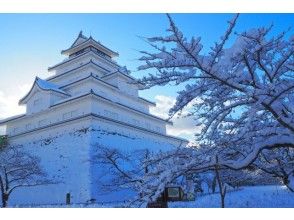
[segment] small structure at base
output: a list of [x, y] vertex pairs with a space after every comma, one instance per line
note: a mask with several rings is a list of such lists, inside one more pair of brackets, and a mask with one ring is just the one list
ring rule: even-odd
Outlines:
[[158, 197], [156, 201], [152, 202], [150, 202], [147, 204], [147, 208], [168, 208], [168, 202], [171, 201], [181, 201], [185, 200], [186, 197], [181, 187], [177, 186], [173, 186], [171, 187], [165, 187], [164, 191], [162, 192], [160, 197]]

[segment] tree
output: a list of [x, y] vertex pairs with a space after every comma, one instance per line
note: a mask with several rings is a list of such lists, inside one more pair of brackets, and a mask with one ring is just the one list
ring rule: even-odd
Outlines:
[[[142, 184], [142, 177], [145, 175], [143, 174], [148, 172], [148, 166], [145, 166], [144, 161], [149, 158], [150, 154], [149, 150], [137, 150], [130, 152], [125, 152], [116, 148], [99, 145], [95, 146], [96, 151], [92, 159], [93, 163], [103, 166], [106, 171], [107, 169], [107, 177], [104, 172], [98, 182], [98, 185], [101, 186], [102, 193], [107, 193], [117, 191], [124, 189], [129, 189], [135, 192], [138, 192], [141, 184]], [[141, 205], [140, 200], [141, 195], [138, 194], [138, 198], [131, 200], [129, 205], [139, 202], [138, 204]]]
[[290, 180], [292, 179], [294, 175], [294, 150], [290, 148], [282, 148], [278, 149], [275, 149], [270, 151], [268, 150], [263, 150], [260, 154], [258, 158], [254, 163], [254, 165], [266, 173], [278, 178], [291, 192], [294, 192], [294, 182]]
[[[155, 52], [141, 51], [143, 55], [140, 60], [146, 63], [140, 66], [138, 70], [148, 70], [153, 69], [157, 72], [144, 77], [140, 80], [147, 89], [157, 85], [176, 84], [174, 85], [185, 84], [185, 89], [178, 92], [176, 104], [170, 110], [170, 117], [172, 117], [194, 100], [198, 99], [190, 113], [203, 127], [200, 135], [196, 136], [197, 143], [210, 149], [224, 148], [224, 151], [210, 151], [209, 156], [201, 155], [192, 151], [186, 151], [187, 155], [179, 154], [178, 150], [174, 153], [170, 153], [169, 159], [162, 161], [162, 168], [152, 171], [160, 177], [151, 184], [151, 180], [147, 178], [149, 184], [155, 190], [150, 197], [156, 196], [164, 184], [170, 181], [175, 177], [186, 172], [205, 170], [217, 166], [234, 170], [239, 170], [250, 166], [258, 157], [261, 151], [265, 149], [269, 150], [286, 147], [294, 148], [294, 36], [286, 37], [291, 33], [286, 31], [271, 37], [272, 26], [248, 30], [234, 34], [234, 29], [239, 15], [234, 16], [228, 23], [228, 27], [224, 34], [208, 53], [202, 51], [201, 37], [194, 37], [189, 41], [175, 24], [170, 15], [167, 15], [169, 20], [168, 36], [146, 38]], [[290, 182], [294, 181], [292, 176]], [[165, 158], [166, 155], [159, 155]], [[180, 158], [181, 162], [177, 162]]]
[[11, 194], [15, 189], [25, 187], [30, 187], [47, 184], [52, 184], [53, 182], [47, 179], [45, 174], [40, 167], [40, 161], [38, 157], [30, 155], [29, 153], [25, 152], [22, 146], [17, 146], [5, 145], [0, 150], [0, 187], [2, 202], [2, 207], [7, 207], [9, 198]]

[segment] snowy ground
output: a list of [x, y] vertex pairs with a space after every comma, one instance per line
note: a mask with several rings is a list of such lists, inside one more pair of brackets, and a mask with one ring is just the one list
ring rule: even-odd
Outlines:
[[[292, 193], [283, 186], [257, 186], [253, 187], [245, 187], [237, 191], [228, 192], [226, 197], [225, 202], [226, 207], [235, 208], [294, 208], [294, 193]], [[220, 201], [219, 194], [212, 194], [199, 197], [195, 201], [191, 202], [173, 202], [169, 203], [169, 208], [216, 208], [220, 206]], [[67, 208], [111, 208], [124, 207], [123, 203], [101, 203], [97, 204], [83, 204], [61, 205], [44, 205], [34, 206], [37, 207], [50, 208], [54, 207]], [[21, 206], [24, 207], [33, 207], [31, 206]]]
[[[294, 194], [282, 186], [255, 186], [253, 187], [245, 187], [237, 191], [228, 192], [225, 199], [225, 206], [233, 208], [276, 208], [294, 208]], [[196, 198], [196, 200], [192, 202], [173, 202], [169, 203], [169, 207], [176, 208], [212, 208], [220, 207], [220, 198], [219, 194], [210, 194], [212, 195], [207, 195]]]

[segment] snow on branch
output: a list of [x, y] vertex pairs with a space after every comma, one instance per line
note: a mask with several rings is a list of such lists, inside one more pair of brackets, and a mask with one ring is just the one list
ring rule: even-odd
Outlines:
[[[149, 88], [158, 85], [163, 86], [169, 84], [185, 84], [185, 88], [178, 92], [176, 103], [170, 110], [170, 118], [180, 112], [195, 99], [202, 101], [194, 103], [190, 113], [203, 128], [201, 133], [195, 137], [200, 147], [210, 149], [210, 160], [200, 155], [195, 156], [193, 151], [186, 151], [186, 157], [192, 160], [182, 159], [176, 156], [178, 152], [172, 152], [169, 160], [160, 160], [158, 167], [146, 180], [156, 192], [153, 196], [157, 195], [164, 185], [177, 176], [189, 171], [207, 169], [214, 166], [216, 162], [211, 155], [219, 155], [218, 165], [232, 169], [241, 169], [253, 163], [264, 149], [272, 149], [288, 147], [293, 148], [294, 142], [294, 36], [290, 29], [279, 34], [273, 34], [274, 25], [246, 30], [240, 33], [234, 33], [234, 29], [237, 23], [239, 15], [235, 15], [228, 23], [228, 27], [219, 41], [215, 43], [206, 54], [202, 49], [201, 37], [197, 36], [187, 39], [177, 26], [171, 16], [167, 15], [169, 22], [168, 35], [148, 38], [149, 43], [155, 52], [141, 51], [143, 55], [140, 59], [143, 63], [138, 70], [150, 70], [149, 75], [144, 77], [139, 81]], [[159, 155], [160, 158], [167, 155]], [[160, 177], [156, 179], [156, 175]]]

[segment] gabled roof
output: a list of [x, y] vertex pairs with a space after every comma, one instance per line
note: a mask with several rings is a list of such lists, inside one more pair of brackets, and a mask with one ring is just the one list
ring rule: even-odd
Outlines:
[[82, 32], [80, 32], [77, 38], [71, 46], [67, 49], [61, 51], [61, 54], [69, 55], [79, 51], [87, 47], [91, 46], [106, 54], [108, 56], [112, 58], [113, 57], [115, 57], [119, 55], [118, 53], [101, 44], [101, 43], [92, 38], [91, 36], [88, 38], [83, 35]]
[[25, 104], [25, 100], [29, 97], [33, 90], [36, 86], [40, 89], [44, 91], [50, 91], [54, 92], [68, 96], [70, 96], [70, 95], [61, 89], [56, 84], [49, 82], [45, 80], [43, 80], [38, 77], [36, 77], [32, 87], [31, 88], [27, 95], [20, 100], [19, 103], [20, 104]]

